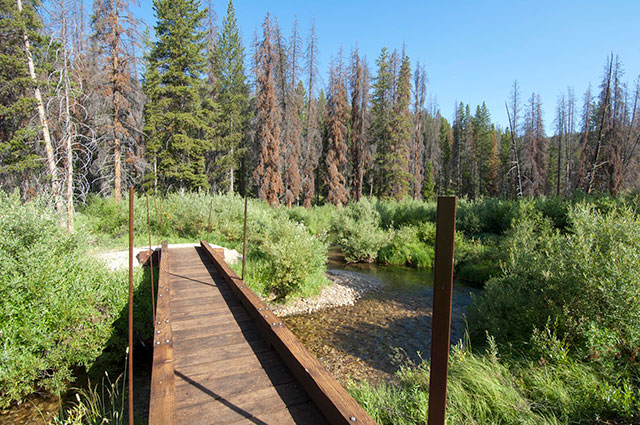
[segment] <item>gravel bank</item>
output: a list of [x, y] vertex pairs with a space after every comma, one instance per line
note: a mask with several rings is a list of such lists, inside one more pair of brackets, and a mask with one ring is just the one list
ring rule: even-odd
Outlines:
[[366, 293], [380, 289], [384, 285], [382, 281], [374, 277], [357, 272], [341, 270], [327, 270], [327, 277], [332, 283], [323, 289], [319, 295], [312, 297], [300, 299], [285, 305], [274, 304], [270, 306], [275, 314], [282, 317], [296, 314], [311, 313], [326, 308], [352, 305]]

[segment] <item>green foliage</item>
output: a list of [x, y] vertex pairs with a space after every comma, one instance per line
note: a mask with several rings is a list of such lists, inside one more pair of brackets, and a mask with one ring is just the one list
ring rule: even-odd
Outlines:
[[216, 174], [215, 186], [229, 190], [233, 171], [239, 168], [239, 160], [246, 151], [242, 147], [248, 118], [249, 94], [244, 68], [244, 50], [238, 28], [233, 3], [229, 0], [227, 14], [224, 19], [210, 58], [215, 82], [213, 92], [220, 109], [214, 123], [218, 135], [213, 150], [214, 161], [211, 172]]
[[[389, 244], [382, 248], [378, 257], [379, 262], [387, 264], [408, 265], [416, 267], [431, 268], [434, 258], [434, 246], [425, 244], [420, 238], [420, 229], [416, 227], [405, 226], [393, 232], [393, 236]], [[435, 232], [435, 226], [431, 225], [431, 226]]]
[[40, 6], [38, 1], [24, 1], [22, 13], [18, 13], [16, 0], [0, 0], [0, 38], [2, 42], [0, 54], [0, 178], [6, 182], [9, 181], [13, 187], [24, 187], [25, 183], [20, 180], [41, 166], [41, 159], [34, 147], [37, 136], [37, 129], [32, 124], [32, 119], [36, 112], [35, 85], [29, 74], [25, 52], [24, 35], [28, 37], [31, 44], [31, 54], [36, 57], [42, 56], [39, 51], [46, 49], [48, 40], [41, 34], [42, 23], [35, 9]]
[[161, 187], [165, 189], [193, 189], [209, 187], [205, 171], [205, 155], [211, 148], [211, 115], [215, 114], [216, 106], [203, 100], [203, 84], [201, 77], [205, 67], [205, 61], [203, 53], [205, 38], [200, 28], [204, 14], [196, 0], [154, 0], [154, 8], [157, 18], [155, 29], [156, 39], [147, 57], [147, 65], [143, 89], [149, 100], [145, 106], [145, 132], [148, 136], [147, 153], [154, 164], [153, 171], [146, 179], [150, 186], [155, 178]]
[[581, 357], [626, 361], [632, 358], [640, 345], [640, 219], [627, 208], [615, 209], [604, 215], [587, 206], [576, 206], [569, 210], [567, 232], [563, 233], [553, 229], [549, 219], [542, 218], [539, 213], [534, 213], [518, 222], [509, 236], [507, 247], [509, 257], [505, 265], [504, 275], [488, 282], [485, 290], [469, 311], [470, 323], [475, 335], [480, 335], [487, 331], [500, 342], [512, 344], [524, 344], [536, 329], [543, 329], [549, 320], [557, 325], [557, 331]]
[[[570, 360], [566, 357], [558, 356], [557, 361], [544, 363], [526, 360], [516, 361], [500, 358], [496, 346], [490, 338], [487, 351], [474, 354], [466, 345], [453, 347], [450, 359], [447, 398], [447, 424], [530, 424], [593, 423], [598, 420], [604, 423], [633, 423], [639, 419], [640, 393], [626, 382], [612, 379], [588, 365]], [[398, 384], [382, 384], [375, 386], [365, 383], [350, 383], [349, 390], [379, 424], [415, 424], [426, 423], [428, 414], [429, 366], [426, 361], [416, 365], [403, 367], [397, 374]]]
[[378, 213], [375, 208], [375, 201], [367, 198], [363, 198], [357, 203], [351, 203], [340, 211], [335, 220], [335, 226], [338, 236], [338, 242], [345, 255], [345, 259], [350, 262], [372, 262], [377, 259], [378, 253], [388, 240], [388, 236], [386, 232], [380, 228], [379, 223], [380, 218]]
[[[288, 218], [290, 213], [284, 209], [275, 209], [260, 201], [251, 199], [248, 204], [246, 281], [252, 288], [265, 296], [273, 295], [279, 300], [292, 296], [316, 292], [327, 283], [325, 276], [327, 247], [322, 239], [313, 235], [302, 225]], [[244, 200], [236, 195], [223, 195], [213, 196], [203, 193], [187, 193], [183, 194], [171, 194], [166, 197], [150, 197], [150, 218], [153, 244], [165, 239], [171, 243], [190, 241], [195, 242], [203, 239], [216, 244], [241, 251], [243, 238]], [[128, 215], [128, 207], [114, 203], [112, 199], [90, 198], [86, 206], [80, 209], [78, 222], [83, 224], [95, 240], [108, 247], [125, 246]], [[136, 243], [142, 246], [148, 245], [145, 198], [135, 198], [134, 203], [134, 229]], [[209, 226], [209, 214], [212, 220]]]
[[263, 293], [275, 295], [276, 300], [282, 300], [291, 295], [298, 295], [302, 292], [308, 293], [318, 289], [318, 282], [325, 283], [324, 273], [326, 266], [327, 247], [316, 238], [308, 233], [303, 226], [284, 220], [270, 222], [267, 233], [261, 244], [256, 244], [250, 252], [250, 257], [255, 263], [261, 260], [267, 267], [249, 267], [247, 276], [248, 282], [261, 282], [260, 287], [264, 288]]
[[118, 376], [113, 382], [106, 372], [99, 385], [92, 386], [90, 380], [87, 389], [78, 389], [75, 395], [75, 401], [62, 412], [60, 416], [55, 418], [52, 422], [53, 425], [92, 425], [105, 424], [122, 425], [126, 424], [125, 409], [126, 379], [122, 379], [123, 375]]
[[[52, 208], [42, 199], [22, 205], [16, 193], [9, 196], [0, 192], [0, 344], [2, 348], [0, 355], [0, 406], [5, 407], [12, 401], [18, 400], [40, 388], [55, 393], [61, 392], [72, 378], [71, 369], [76, 366], [91, 367], [112, 339], [115, 349], [121, 350], [117, 356], [122, 357], [125, 344], [114, 343], [124, 341], [126, 333], [118, 334], [121, 328], [113, 326], [127, 301], [128, 284], [125, 273], [111, 273], [85, 253], [85, 241], [62, 230]], [[143, 284], [142, 273], [136, 271], [135, 282], [136, 290]], [[149, 333], [141, 322], [135, 327], [143, 336]], [[137, 311], [146, 314], [137, 298]]]

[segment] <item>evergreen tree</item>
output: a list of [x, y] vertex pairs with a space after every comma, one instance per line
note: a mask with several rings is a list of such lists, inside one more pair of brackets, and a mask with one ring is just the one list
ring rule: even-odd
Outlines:
[[232, 0], [228, 2], [227, 14], [222, 23], [222, 28], [217, 38], [213, 54], [213, 73], [215, 77], [215, 93], [219, 111], [216, 127], [218, 138], [214, 150], [216, 160], [213, 168], [214, 174], [211, 178], [216, 180], [216, 186], [225, 188], [230, 192], [234, 192], [235, 172], [238, 168], [239, 159], [244, 156], [246, 149], [243, 141], [246, 133], [249, 97], [244, 66], [244, 51], [237, 24]]
[[258, 187], [259, 198], [268, 201], [271, 206], [278, 206], [280, 202], [279, 197], [283, 190], [281, 171], [282, 166], [280, 155], [281, 148], [280, 139], [280, 111], [276, 94], [274, 64], [275, 60], [274, 51], [271, 41], [272, 33], [270, 17], [268, 12], [263, 24], [263, 38], [257, 56], [258, 74], [257, 99], [257, 126], [256, 135], [258, 143], [258, 162], [253, 174]]
[[440, 188], [442, 193], [447, 194], [449, 193], [449, 188], [451, 181], [452, 133], [451, 126], [446, 119], [442, 118], [439, 131], [439, 141], [441, 153], [442, 170], [442, 174], [440, 182]]
[[36, 143], [38, 134], [37, 129], [30, 125], [30, 120], [36, 111], [37, 101], [34, 95], [36, 84], [30, 77], [26, 57], [24, 38], [25, 32], [36, 49], [45, 41], [41, 34], [42, 25], [34, 9], [35, 4], [27, 1], [21, 14], [18, 10], [16, 0], [0, 0], [0, 37], [1, 41], [0, 46], [0, 184], [6, 191], [19, 186], [24, 195], [26, 191], [31, 191], [35, 175], [40, 167], [40, 155]]
[[392, 93], [394, 77], [390, 69], [390, 58], [387, 49], [383, 48], [379, 57], [376, 62], [378, 69], [373, 86], [371, 115], [372, 119], [370, 131], [372, 143], [376, 152], [375, 157], [375, 166], [376, 164], [375, 177], [370, 180], [370, 193], [374, 192], [373, 186], [375, 185], [375, 193], [382, 196], [391, 194], [393, 188], [390, 181], [389, 176], [391, 128], [392, 104], [393, 97]]
[[298, 79], [299, 64], [298, 63], [302, 48], [302, 44], [298, 29], [297, 18], [295, 18], [293, 24], [291, 37], [289, 45], [289, 65], [288, 82], [286, 92], [287, 101], [286, 102], [287, 107], [285, 111], [284, 118], [283, 127], [286, 128], [284, 141], [285, 167], [284, 179], [285, 187], [285, 197], [288, 208], [291, 208], [292, 204], [297, 200], [301, 192], [300, 171], [300, 166], [302, 134], [302, 114], [304, 106], [304, 87], [300, 91], [297, 83], [301, 83]]
[[500, 158], [499, 155], [499, 141], [500, 133], [498, 132], [492, 124], [491, 139], [491, 148], [487, 170], [487, 192], [489, 196], [494, 197], [498, 195], [499, 185]]
[[351, 129], [350, 135], [351, 145], [352, 174], [351, 178], [352, 196], [355, 201], [359, 201], [363, 194], [363, 186], [365, 173], [370, 161], [370, 151], [367, 138], [368, 104], [369, 80], [367, 67], [359, 56], [357, 48], [352, 55], [352, 61], [350, 69], [351, 103], [351, 117], [350, 121]]
[[148, 63], [144, 86], [148, 99], [146, 107], [146, 124], [145, 131], [148, 137], [147, 149], [154, 162], [153, 176], [167, 190], [172, 187], [180, 190], [206, 188], [208, 184], [205, 172], [205, 155], [211, 148], [211, 141], [204, 138], [206, 134], [207, 121], [202, 99], [203, 85], [201, 77], [206, 64], [203, 52], [206, 42], [206, 38], [200, 24], [205, 15], [205, 11], [199, 9], [199, 3], [195, 0], [154, 0], [154, 8], [157, 18], [155, 29], [156, 40], [147, 58]]
[[472, 126], [474, 153], [474, 162], [473, 185], [475, 189], [475, 196], [484, 195], [490, 192], [488, 185], [490, 184], [489, 171], [493, 140], [493, 132], [490, 113], [484, 101], [480, 106], [477, 107]]
[[435, 180], [433, 170], [433, 166], [430, 160], [425, 167], [425, 175], [423, 183], [422, 192], [422, 196], [425, 201], [430, 201], [435, 199]]
[[95, 0], [92, 21], [94, 31], [92, 38], [98, 50], [98, 63], [102, 76], [98, 89], [105, 96], [98, 99], [101, 104], [94, 109], [100, 109], [100, 124], [96, 130], [105, 135], [104, 139], [108, 144], [112, 160], [107, 167], [101, 167], [101, 172], [113, 171], [102, 178], [113, 182], [113, 193], [116, 204], [120, 200], [122, 189], [122, 163], [123, 151], [127, 152], [129, 161], [137, 151], [136, 140], [137, 131], [134, 111], [142, 106], [135, 103], [138, 84], [132, 77], [133, 58], [127, 40], [135, 39], [137, 23], [130, 10], [132, 4], [125, 0]]
[[411, 71], [409, 58], [403, 51], [399, 72], [397, 76], [396, 91], [396, 101], [393, 108], [392, 115], [390, 149], [388, 175], [392, 192], [385, 195], [394, 197], [397, 199], [403, 199], [409, 195], [412, 176], [409, 170], [411, 135], [412, 122], [410, 109], [411, 97]]
[[305, 79], [307, 83], [306, 109], [303, 133], [303, 143], [301, 149], [302, 183], [302, 189], [304, 198], [303, 205], [307, 208], [311, 207], [311, 203], [316, 193], [316, 174], [319, 168], [318, 165], [322, 147], [322, 136], [319, 121], [319, 111], [325, 110], [319, 106], [315, 94], [315, 90], [317, 71], [317, 59], [318, 55], [317, 42], [314, 23], [313, 22], [311, 28], [307, 43], [305, 55], [306, 69], [306, 74]]
[[[425, 177], [425, 163], [424, 159], [425, 155], [425, 125], [428, 118], [424, 106], [426, 95], [426, 72], [423, 66], [417, 65], [414, 77], [414, 102], [413, 125], [410, 159], [410, 170], [412, 177], [412, 195], [414, 199], [418, 199], [423, 185], [423, 181]], [[429, 161], [427, 161], [431, 169], [433, 180], [433, 164]]]
[[333, 66], [330, 73], [330, 78], [329, 97], [327, 105], [328, 109], [328, 151], [326, 159], [327, 169], [327, 184], [329, 188], [327, 200], [336, 205], [345, 205], [348, 199], [348, 191], [346, 187], [345, 170], [347, 162], [347, 124], [348, 108], [343, 71], [341, 65], [341, 57], [338, 66]]

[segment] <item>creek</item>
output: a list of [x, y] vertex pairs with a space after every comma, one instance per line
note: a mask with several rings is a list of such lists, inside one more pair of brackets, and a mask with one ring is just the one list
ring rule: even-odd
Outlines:
[[[339, 251], [332, 248], [329, 254], [328, 268], [359, 272], [379, 279], [385, 284], [381, 289], [367, 294], [353, 305], [330, 308], [307, 314], [292, 315], [283, 319], [287, 325], [301, 341], [342, 384], [350, 380], [366, 380], [372, 383], [394, 380], [394, 373], [402, 366], [430, 358], [431, 321], [433, 290], [433, 270], [396, 266], [384, 266], [372, 264], [347, 264]], [[451, 340], [454, 345], [463, 338], [465, 330], [464, 314], [477, 290], [454, 281], [452, 304], [452, 328]]]

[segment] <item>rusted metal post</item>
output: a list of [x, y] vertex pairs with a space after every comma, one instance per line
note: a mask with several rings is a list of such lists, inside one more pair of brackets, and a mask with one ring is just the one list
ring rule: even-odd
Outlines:
[[133, 217], [134, 195], [134, 188], [130, 186], [129, 195], [129, 295], [128, 340], [128, 383], [129, 395], [128, 399], [129, 411], [129, 424], [133, 425], [133, 342], [133, 245], [134, 241], [133, 234]]
[[149, 197], [147, 192], [146, 196], [147, 212], [149, 247], [149, 256], [150, 268], [151, 286], [152, 298], [151, 296], [152, 304], [152, 318], [155, 323], [155, 297], [154, 282], [153, 259], [153, 251], [151, 245], [151, 239], [150, 218], [150, 214]]
[[244, 202], [244, 230], [243, 241], [242, 264], [242, 274], [241, 278], [243, 282], [245, 277], [246, 250], [247, 228], [247, 207], [248, 199], [245, 193]]
[[452, 197], [438, 197], [437, 204], [434, 282], [431, 352], [429, 396], [428, 425], [445, 425], [447, 383], [451, 317], [453, 274], [454, 244], [455, 235], [456, 196]]
[[212, 206], [213, 202], [213, 198], [212, 196], [210, 203], [209, 213], [208, 217], [207, 232], [207, 242], [211, 243], [210, 242], [210, 238], [211, 220]]

